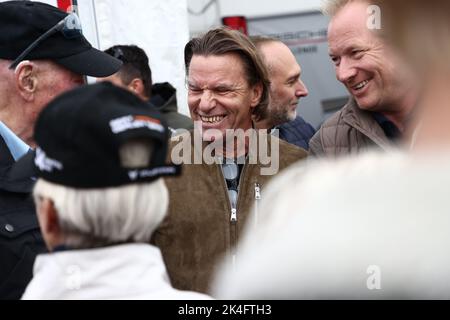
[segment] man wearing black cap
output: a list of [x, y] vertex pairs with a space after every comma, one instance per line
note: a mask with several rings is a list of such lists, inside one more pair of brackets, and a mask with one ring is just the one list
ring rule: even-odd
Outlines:
[[166, 215], [168, 204], [168, 191], [161, 177], [179, 175], [179, 167], [165, 164], [168, 145], [169, 131], [160, 113], [149, 109], [146, 103], [126, 90], [115, 87], [108, 82], [76, 89], [54, 100], [41, 114], [36, 124], [35, 135], [38, 147], [35, 161], [39, 178], [34, 191], [39, 221], [44, 238], [50, 253], [39, 255], [36, 260], [33, 277], [22, 299], [205, 299], [209, 297], [196, 293], [179, 291], [172, 288], [159, 249], [149, 244], [151, 235]]
[[0, 299], [16, 299], [20, 297], [31, 276], [32, 265], [36, 254], [44, 249], [37, 222], [34, 207], [29, 195], [33, 185], [31, 167], [16, 165], [17, 160], [24, 155], [32, 156], [31, 148], [35, 146], [33, 135], [33, 129], [37, 117], [47, 103], [60, 94], [84, 83], [84, 76], [106, 76], [114, 73], [121, 67], [121, 62], [93, 48], [82, 35], [80, 22], [76, 15], [65, 13], [56, 8], [43, 3], [28, 1], [7, 1], [0, 4], [0, 109], [0, 262]]

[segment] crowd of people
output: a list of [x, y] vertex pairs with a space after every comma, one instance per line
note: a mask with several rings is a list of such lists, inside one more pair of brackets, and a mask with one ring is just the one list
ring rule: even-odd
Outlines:
[[[100, 52], [83, 37], [78, 16], [37, 1], [7, 1], [0, 4], [0, 111], [0, 299], [317, 299], [450, 298], [447, 281], [450, 277], [449, 234], [450, 222], [445, 185], [450, 176], [448, 156], [450, 103], [447, 87], [450, 47], [449, 1], [354, 0], [327, 0], [323, 13], [330, 17], [328, 36], [330, 63], [334, 64], [337, 79], [348, 89], [350, 101], [316, 130], [297, 112], [300, 101], [310, 93], [301, 78], [303, 69], [289, 48], [277, 38], [248, 35], [220, 26], [190, 40], [184, 49], [190, 118], [179, 113], [175, 87], [168, 83], [153, 83], [147, 54], [135, 45], [117, 45]], [[377, 5], [382, 13], [381, 28], [369, 28], [368, 6]], [[86, 76], [97, 78], [97, 84], [87, 84]]]

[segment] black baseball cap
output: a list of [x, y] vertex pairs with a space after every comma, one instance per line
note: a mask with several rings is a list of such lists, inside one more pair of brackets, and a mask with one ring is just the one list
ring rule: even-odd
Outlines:
[[[15, 60], [33, 43], [51, 29], [66, 18], [68, 14], [48, 4], [32, 1], [8, 1], [0, 3], [0, 59]], [[80, 32], [78, 36], [67, 37], [61, 32], [55, 32], [46, 38], [25, 56], [23, 60], [37, 60], [48, 59], [78, 74], [96, 77], [107, 77], [117, 72], [122, 65], [121, 61], [94, 48]]]
[[[169, 136], [169, 131], [160, 113], [150, 109], [146, 103], [131, 93], [107, 82], [81, 87], [60, 96], [50, 103], [39, 116], [35, 129], [35, 138], [37, 145], [35, 162], [38, 176], [50, 182], [74, 188], [83, 189], [116, 187], [133, 183], [149, 182], [163, 176], [175, 176], [180, 174], [180, 166], [166, 165]], [[152, 142], [153, 148], [150, 162], [146, 167], [134, 168], [124, 168], [121, 163], [119, 152], [121, 146], [125, 143], [135, 139]]]

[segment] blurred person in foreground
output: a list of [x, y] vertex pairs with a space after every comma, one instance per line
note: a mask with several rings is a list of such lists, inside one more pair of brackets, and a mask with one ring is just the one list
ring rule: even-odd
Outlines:
[[54, 100], [41, 114], [36, 125], [35, 136], [38, 146], [35, 162], [39, 178], [34, 193], [40, 227], [50, 253], [37, 256], [34, 268], [34, 275], [22, 299], [202, 299], [207, 297], [196, 293], [179, 291], [172, 288], [159, 250], [148, 243], [153, 232], [164, 218], [168, 204], [168, 192], [161, 177], [180, 173], [178, 167], [165, 164], [169, 132], [159, 113], [148, 109], [145, 103], [134, 95], [109, 83], [103, 83], [74, 90]]
[[33, 166], [20, 166], [16, 163], [22, 156], [33, 157], [35, 144], [33, 133], [35, 122], [39, 114], [46, 105], [59, 94], [84, 84], [84, 76], [106, 76], [114, 73], [120, 68], [121, 62], [93, 48], [89, 42], [82, 36], [80, 20], [73, 14], [68, 14], [50, 5], [32, 1], [8, 1], [0, 3], [0, 80], [0, 269], [0, 299], [19, 299], [31, 277], [33, 264], [36, 254], [46, 250], [40, 233], [33, 202], [30, 194], [34, 184], [33, 177], [34, 173]]
[[358, 153], [371, 149], [387, 150], [400, 145], [407, 137], [406, 130], [417, 102], [417, 91], [416, 84], [402, 60], [383, 39], [376, 28], [371, 29], [372, 17], [367, 13], [368, 2], [359, 0], [327, 0], [324, 12], [331, 17], [328, 30], [329, 55], [334, 64], [337, 79], [345, 86], [351, 96], [350, 100], [347, 105], [324, 122], [320, 129], [310, 141], [310, 148], [311, 154], [316, 156], [335, 157]]
[[[450, 2], [445, 0], [431, 1], [372, 0], [381, 8], [382, 18], [381, 33], [401, 54], [412, 70], [411, 74], [420, 77], [420, 101], [413, 127], [412, 150], [403, 152], [371, 153], [335, 162], [319, 161], [306, 170], [299, 166], [294, 167], [274, 182], [265, 201], [258, 233], [248, 229], [238, 258], [237, 273], [225, 268], [216, 281], [215, 294], [218, 298], [365, 299], [450, 299], [450, 224], [448, 186], [450, 181], [450, 95], [447, 89], [450, 77]], [[291, 209], [299, 194], [306, 200]], [[282, 189], [286, 185], [290, 186], [288, 190]]]
[[308, 89], [300, 78], [302, 70], [291, 50], [284, 43], [277, 39], [263, 36], [254, 36], [250, 38], [259, 51], [268, 70], [270, 83], [270, 101], [264, 118], [256, 123], [257, 129], [267, 129], [269, 130], [278, 129], [280, 139], [307, 150], [309, 149], [309, 141], [314, 136], [315, 132], [314, 128], [296, 113], [299, 104], [299, 100], [308, 96]]

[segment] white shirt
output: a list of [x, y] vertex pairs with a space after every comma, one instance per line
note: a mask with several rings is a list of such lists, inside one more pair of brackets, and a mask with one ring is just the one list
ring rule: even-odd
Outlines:
[[16, 161], [26, 154], [29, 151], [30, 147], [18, 137], [5, 125], [0, 121], [0, 136], [2, 137], [6, 144], [11, 154], [15, 161]]

